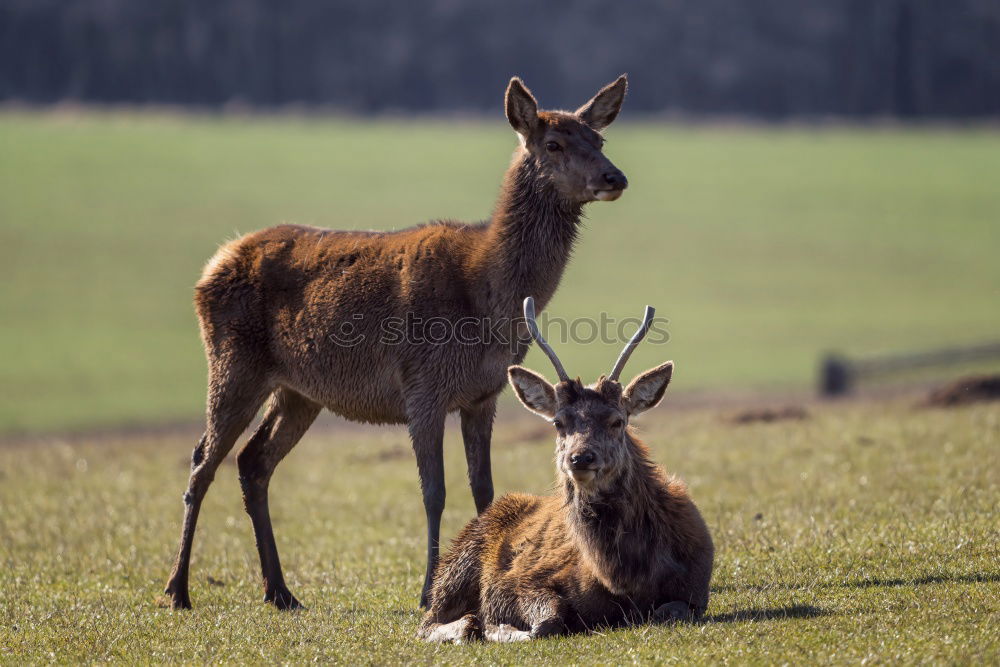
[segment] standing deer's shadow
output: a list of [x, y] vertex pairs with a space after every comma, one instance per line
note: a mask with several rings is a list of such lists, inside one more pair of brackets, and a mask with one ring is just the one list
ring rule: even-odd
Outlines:
[[[944, 583], [955, 583], [974, 584], [1000, 581], [1000, 575], [991, 573], [974, 573], [955, 575], [928, 575], [912, 578], [873, 577], [840, 583], [829, 583], [816, 586], [816, 588], [858, 588], [920, 586]], [[810, 618], [829, 615], [833, 613], [811, 605], [791, 605], [778, 608], [754, 608], [721, 614], [707, 615], [700, 621], [704, 623], [723, 623], [782, 619], [791, 618]], [[766, 586], [737, 587], [729, 585], [713, 588], [713, 592], [724, 590], [766, 590], [800, 588], [796, 586], [781, 584], [773, 584]]]
[[792, 582], [771, 583], [764, 585], [734, 585], [730, 584], [715, 586], [711, 589], [713, 593], [736, 591], [744, 591], [763, 592], [777, 590], [793, 590], [842, 588], [846, 589], [859, 588], [919, 586], [947, 583], [970, 584], [996, 582], [1000, 581], [1000, 574], [992, 573], [971, 573], [969, 574], [938, 574], [907, 578], [899, 577], [870, 577], [863, 579], [840, 582], [828, 582], [813, 584], [806, 586]]

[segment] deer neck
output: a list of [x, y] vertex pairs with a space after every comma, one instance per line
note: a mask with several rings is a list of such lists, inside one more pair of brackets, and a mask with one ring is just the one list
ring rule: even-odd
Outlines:
[[505, 176], [501, 193], [487, 231], [481, 253], [485, 266], [485, 276], [491, 296], [490, 308], [499, 315], [519, 317], [523, 298], [533, 295], [540, 308], [544, 308], [555, 292], [570, 257], [577, 235], [582, 209], [581, 203], [567, 201], [558, 194], [551, 182], [540, 173], [537, 164], [525, 150], [520, 149]]
[[613, 593], [633, 597], [639, 596], [649, 582], [649, 576], [652, 571], [651, 560], [656, 551], [654, 546], [662, 532], [662, 515], [657, 509], [659, 494], [652, 462], [640, 455], [614, 480], [597, 493], [581, 493], [568, 478], [563, 479], [567, 523], [585, 562], [605, 587]]

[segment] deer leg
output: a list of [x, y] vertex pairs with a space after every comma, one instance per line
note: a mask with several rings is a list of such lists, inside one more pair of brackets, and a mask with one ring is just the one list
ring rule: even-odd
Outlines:
[[447, 623], [434, 623], [422, 628], [417, 637], [429, 643], [445, 643], [450, 642], [461, 643], [483, 638], [483, 631], [478, 618], [473, 614], [468, 614], [457, 620]]
[[529, 597], [522, 597], [520, 601], [521, 612], [525, 620], [530, 626], [529, 636], [533, 639], [566, 634], [568, 629], [563, 619], [565, 615], [565, 607], [559, 596], [554, 592], [549, 590], [539, 591]]
[[408, 411], [410, 415], [409, 429], [416, 456], [427, 522], [427, 564], [425, 578], [420, 600], [420, 606], [429, 607], [430, 593], [439, 553], [440, 523], [445, 504], [445, 486], [443, 456], [443, 438], [446, 413], [445, 409], [421, 407], [417, 402], [418, 407]]
[[437, 569], [429, 607], [416, 636], [432, 642], [482, 638], [482, 628], [477, 616], [480, 605], [480, 589], [482, 569], [482, 544], [480, 539], [465, 537], [458, 540], [449, 554]]
[[531, 601], [527, 608], [522, 610], [523, 619], [530, 625], [530, 629], [525, 631], [508, 624], [486, 624], [483, 635], [487, 641], [498, 642], [518, 642], [567, 634], [568, 630], [561, 613], [562, 607], [557, 596], [542, 595], [539, 599]]
[[492, 428], [496, 407], [496, 396], [492, 396], [470, 408], [461, 410], [461, 426], [468, 468], [468, 476], [473, 496], [478, 513], [482, 513], [492, 501], [494, 492], [492, 479], [490, 453]]
[[520, 630], [513, 626], [508, 624], [499, 624], [497, 625], [487, 625], [484, 630], [484, 639], [491, 642], [508, 643], [532, 640], [530, 632]]
[[264, 600], [273, 604], [279, 609], [296, 609], [302, 606], [288, 589], [284, 581], [269, 512], [268, 497], [269, 482], [276, 466], [297, 443], [319, 414], [321, 406], [295, 392], [285, 388], [278, 388], [268, 403], [262, 423], [237, 456], [245, 508], [252, 522], [261, 565], [264, 588]]
[[192, 456], [192, 470], [184, 497], [185, 511], [179, 550], [165, 592], [171, 599], [171, 608], [176, 609], [191, 609], [188, 588], [189, 568], [194, 534], [202, 500], [214, 477], [217, 467], [225, 458], [239, 436], [247, 427], [268, 393], [262, 384], [230, 381], [220, 386], [210, 380], [207, 428]]

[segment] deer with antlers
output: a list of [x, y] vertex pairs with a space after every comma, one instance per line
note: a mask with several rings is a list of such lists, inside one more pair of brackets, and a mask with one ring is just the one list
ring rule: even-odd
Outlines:
[[463, 529], [440, 564], [432, 591], [432, 603], [417, 634], [428, 641], [462, 641], [472, 639], [515, 641], [651, 620], [661, 622], [699, 618], [707, 608], [714, 551], [708, 529], [682, 482], [664, 474], [628, 425], [630, 418], [660, 403], [674, 368], [671, 361], [640, 374], [624, 389], [617, 379], [630, 355], [651, 326], [654, 310], [647, 306], [643, 324], [624, 349], [610, 373], [589, 388], [570, 378], [536, 326], [533, 299], [527, 297], [523, 307], [530, 333], [553, 363], [560, 381], [554, 386], [541, 376], [518, 365], [509, 368], [509, 380], [525, 407], [551, 421], [556, 429], [557, 494], [546, 497], [517, 494], [504, 495]]
[[172, 608], [190, 608], [188, 577], [194, 535], [202, 501], [219, 465], [265, 402], [263, 419], [237, 458], [245, 508], [252, 522], [260, 559], [265, 600], [284, 610], [301, 606], [283, 579], [268, 507], [268, 487], [274, 469], [303, 436], [323, 407], [356, 422], [407, 424], [416, 456], [427, 522], [427, 568], [420, 602], [425, 605], [438, 555], [439, 526], [446, 498], [442, 446], [446, 414], [459, 412], [471, 488], [480, 513], [493, 501], [489, 447], [497, 397], [504, 386], [506, 367], [523, 359], [529, 345], [504, 336], [484, 336], [472, 342], [454, 335], [444, 339], [386, 327], [387, 322], [429, 323], [512, 322], [519, 319], [521, 299], [533, 293], [543, 308], [555, 292], [577, 238], [582, 207], [589, 202], [616, 200], [627, 186], [627, 179], [602, 152], [602, 131], [618, 116], [627, 87], [625, 76], [608, 85], [575, 112], [543, 111], [519, 78], [511, 79], [504, 98], [507, 118], [520, 139], [491, 220], [477, 224], [438, 222], [396, 232], [348, 232], [289, 225], [265, 229], [224, 245], [208, 263], [196, 288], [195, 303], [209, 365], [207, 427], [193, 454], [179, 549], [166, 589]]

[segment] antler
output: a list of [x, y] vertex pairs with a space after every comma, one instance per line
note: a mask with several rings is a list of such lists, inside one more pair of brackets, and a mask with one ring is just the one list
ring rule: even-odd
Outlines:
[[645, 336], [649, 329], [654, 316], [655, 310], [652, 306], [647, 305], [645, 309], [644, 318], [640, 327], [630, 340], [618, 358], [609, 376], [609, 380], [617, 381], [620, 374], [632, 353], [639, 343]]
[[553, 350], [541, 335], [535, 319], [535, 307], [533, 297], [527, 296], [523, 303], [524, 316], [531, 336], [545, 353], [554, 366], [561, 382], [571, 381], [557, 356]]

